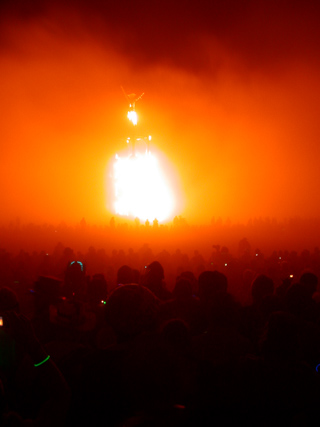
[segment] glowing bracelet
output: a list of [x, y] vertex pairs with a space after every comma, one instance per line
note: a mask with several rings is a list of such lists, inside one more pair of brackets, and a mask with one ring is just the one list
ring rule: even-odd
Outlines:
[[37, 367], [43, 364], [49, 360], [50, 359], [50, 355], [48, 355], [44, 360], [38, 363], [36, 363], [35, 362], [34, 367]]

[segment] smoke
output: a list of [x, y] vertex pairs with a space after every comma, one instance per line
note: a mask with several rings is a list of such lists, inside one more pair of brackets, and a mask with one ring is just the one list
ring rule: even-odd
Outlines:
[[180, 213], [195, 222], [208, 221], [212, 216], [244, 221], [253, 216], [302, 217], [320, 216], [320, 206], [317, 195], [319, 184], [317, 169], [320, 156], [319, 148], [318, 101], [320, 92], [317, 5], [311, 1], [303, 5], [299, 2], [202, 2], [195, 4], [188, 2], [117, 2], [110, 4], [87, 2], [27, 2], [2, 2], [0, 17], [1, 114], [0, 174], [4, 222], [20, 215], [25, 220], [52, 221], [103, 220], [106, 215], [104, 181], [106, 166], [110, 158], [123, 147], [123, 139], [127, 137], [126, 101], [120, 89], [121, 84], [129, 92], [145, 92], [145, 96], [137, 105], [142, 133], [153, 135], [155, 148], [162, 150], [176, 167], [186, 199], [185, 211]]

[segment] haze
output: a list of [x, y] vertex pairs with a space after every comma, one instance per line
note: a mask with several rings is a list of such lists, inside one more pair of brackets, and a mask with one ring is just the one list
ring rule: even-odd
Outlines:
[[0, 48], [1, 138], [0, 147], [1, 223], [7, 224], [18, 216], [22, 221], [40, 223], [65, 221], [73, 224], [84, 218], [91, 223], [101, 223], [112, 216], [106, 207], [108, 187], [106, 181], [108, 164], [115, 154], [125, 148], [127, 134], [126, 101], [120, 89], [121, 84], [128, 92], [146, 92], [137, 106], [142, 133], [153, 134], [153, 148], [165, 158], [180, 201], [176, 215], [181, 215], [194, 224], [210, 223], [212, 217], [228, 218], [232, 221], [246, 222], [251, 218], [320, 218], [319, 176], [319, 100], [320, 90], [318, 9], [316, 3], [284, 2], [223, 2], [223, 7], [216, 2], [184, 3], [157, 2], [152, 5], [143, 1], [107, 6], [93, 1], [89, 6], [84, 2], [25, 4], [21, 2], [4, 2], [1, 7]]

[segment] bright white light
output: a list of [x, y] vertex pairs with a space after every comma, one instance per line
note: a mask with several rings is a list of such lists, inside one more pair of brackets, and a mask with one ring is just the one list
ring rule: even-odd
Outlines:
[[137, 153], [135, 156], [123, 157], [116, 156], [116, 160], [114, 164], [114, 174], [115, 202], [114, 204], [115, 212], [120, 215], [136, 217], [143, 221], [156, 219], [161, 222], [167, 219], [173, 213], [174, 207], [174, 198], [173, 193], [167, 182], [165, 175], [162, 171], [156, 156], [149, 152], [143, 154]]
[[129, 110], [127, 116], [129, 120], [134, 124], [132, 125], [137, 125], [138, 118], [137, 117], [137, 113], [135, 111], [131, 110], [130, 112]]

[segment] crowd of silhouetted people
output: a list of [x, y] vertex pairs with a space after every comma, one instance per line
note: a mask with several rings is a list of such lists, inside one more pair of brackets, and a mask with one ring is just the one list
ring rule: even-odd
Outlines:
[[102, 425], [120, 427], [150, 426], [275, 425], [315, 425], [319, 423], [320, 381], [320, 296], [318, 285], [320, 271], [320, 250], [275, 251], [267, 257], [258, 249], [253, 250], [245, 237], [239, 243], [237, 256], [232, 255], [226, 246], [213, 245], [211, 256], [205, 257], [196, 249], [191, 256], [180, 250], [155, 252], [146, 244], [138, 250], [115, 250], [110, 253], [90, 247], [84, 254], [58, 243], [52, 253], [21, 251], [14, 255], [3, 248], [0, 252], [0, 363], [1, 395], [0, 406], [2, 426], [47, 426]]

